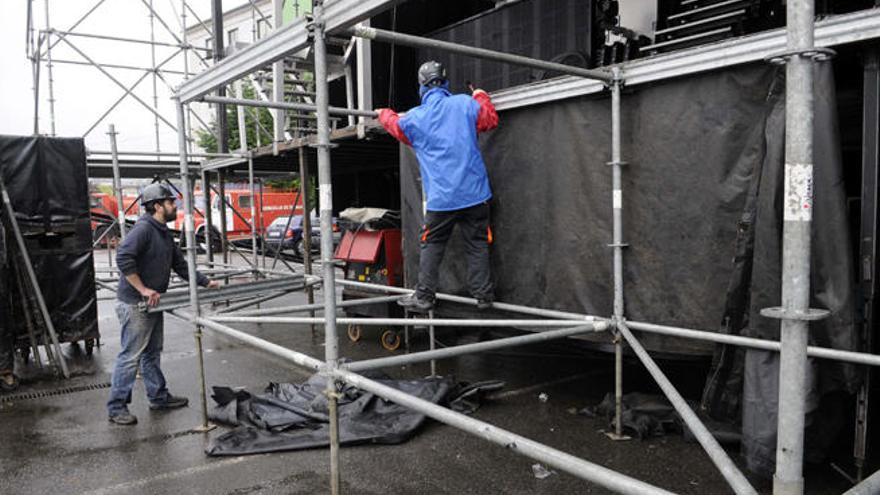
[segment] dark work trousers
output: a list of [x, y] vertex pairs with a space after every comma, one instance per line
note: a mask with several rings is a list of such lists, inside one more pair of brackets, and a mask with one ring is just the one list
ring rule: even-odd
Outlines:
[[468, 271], [468, 284], [472, 296], [478, 299], [494, 301], [494, 288], [491, 278], [489, 251], [491, 233], [489, 223], [489, 205], [485, 202], [465, 209], [449, 211], [427, 211], [420, 239], [420, 261], [419, 278], [416, 290], [417, 298], [433, 301], [437, 289], [440, 265], [443, 258], [446, 246], [457, 224], [465, 242]]
[[0, 373], [13, 371], [14, 365], [14, 348], [13, 329], [10, 323], [8, 302], [9, 294], [11, 271], [4, 265], [0, 262]]

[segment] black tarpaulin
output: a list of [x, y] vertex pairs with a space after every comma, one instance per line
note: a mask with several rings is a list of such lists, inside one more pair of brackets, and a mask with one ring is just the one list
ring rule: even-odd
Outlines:
[[[314, 375], [303, 384], [283, 383], [271, 383], [262, 394], [255, 395], [222, 387], [214, 387], [213, 399], [217, 402], [210, 415], [211, 419], [237, 428], [214, 439], [205, 451], [210, 456], [240, 455], [308, 449], [327, 446], [329, 442], [328, 408], [325, 392], [326, 381], [321, 375]], [[338, 406], [340, 443], [344, 445], [401, 443], [411, 438], [427, 418], [423, 415], [359, 389], [346, 385], [339, 390]], [[445, 400], [453, 389], [453, 382], [448, 378], [430, 378], [415, 380], [393, 380], [386, 377], [375, 379], [380, 383], [433, 403], [439, 403]]]
[[[703, 329], [716, 329], [724, 306], [725, 289], [732, 270], [735, 232], [752, 172], [763, 155], [766, 101], [774, 70], [763, 66], [753, 66], [624, 90], [622, 101], [622, 156], [629, 164], [623, 170], [623, 240], [629, 244], [624, 258], [626, 315], [629, 319]], [[613, 282], [611, 249], [607, 245], [612, 241], [610, 149], [610, 98], [603, 96], [577, 98], [502, 112], [498, 129], [484, 136], [482, 147], [493, 191], [492, 223], [495, 242], [492, 248], [492, 265], [497, 287], [496, 299], [506, 302], [607, 316], [612, 313]], [[421, 222], [421, 194], [415, 157], [404, 147], [401, 169], [407, 271], [411, 285], [417, 272], [419, 226]], [[454, 234], [441, 269], [441, 292], [463, 293], [466, 269], [461, 241]], [[644, 343], [649, 349], [681, 353], [709, 353], [711, 344], [644, 335]]]
[[[0, 136], [0, 175], [7, 191], [54, 325], [61, 341], [73, 341], [98, 338], [96, 292], [91, 240], [88, 182], [84, 144], [81, 138], [55, 138], [27, 136]], [[30, 291], [19, 291], [18, 277], [27, 277], [21, 266], [14, 266], [21, 274], [13, 273], [11, 318], [16, 328], [15, 334], [23, 339], [27, 332], [21, 297], [30, 297]], [[6, 237], [14, 252], [18, 252], [10, 232]], [[35, 313], [31, 318], [38, 323], [43, 320]], [[31, 299], [30, 308], [36, 308], [35, 302]]]
[[[781, 209], [784, 162], [784, 88], [778, 68], [757, 64], [624, 89], [622, 107], [623, 213], [625, 311], [627, 319], [778, 340], [779, 321], [758, 316], [761, 308], [780, 305]], [[576, 98], [502, 112], [498, 129], [483, 137], [481, 144], [493, 188], [492, 225], [495, 238], [491, 256], [499, 301], [607, 316], [612, 314], [611, 190], [610, 153], [610, 100], [607, 95]], [[828, 62], [816, 65], [815, 184], [811, 284], [814, 306], [833, 311], [830, 319], [810, 325], [811, 344], [849, 350], [858, 347], [853, 320], [854, 275], [843, 184], [832, 68]], [[748, 361], [736, 349], [719, 349], [703, 402], [715, 416], [743, 423], [743, 445], [750, 467], [760, 471], [767, 451], [775, 447], [777, 383], [776, 354], [751, 352]], [[405, 259], [409, 286], [416, 281], [422, 204], [417, 163], [409, 148], [401, 147], [401, 182]], [[826, 392], [854, 389], [858, 381], [851, 367], [830, 361], [811, 365], [810, 410]], [[442, 265], [440, 291], [466, 295], [466, 271], [461, 240], [454, 234]], [[716, 349], [712, 343], [640, 333], [641, 342], [651, 351], [679, 355], [709, 355]], [[440, 302], [438, 313], [457, 314], [461, 308]]]
[[[783, 144], [784, 130], [776, 121], [767, 121], [777, 100], [770, 97], [777, 70], [764, 65], [752, 65], [625, 89], [621, 106], [622, 122], [623, 201], [624, 275], [626, 314], [628, 319], [714, 331], [719, 329], [726, 306], [728, 287], [736, 269], [737, 234], [753, 183], [770, 160], [780, 168], [782, 157], [772, 152]], [[611, 201], [610, 142], [610, 98], [603, 96], [576, 98], [501, 112], [499, 128], [483, 136], [481, 144], [492, 187], [492, 264], [497, 301], [610, 316], [613, 298]], [[401, 146], [401, 177], [405, 258], [409, 286], [414, 285], [417, 273], [422, 201], [416, 158], [408, 147]], [[461, 240], [453, 234], [441, 268], [440, 291], [466, 295], [466, 269]], [[831, 274], [851, 268], [849, 249], [816, 251], [815, 287], [822, 292]], [[710, 354], [714, 347], [711, 343], [642, 334], [647, 349], [680, 354]], [[837, 202], [816, 205], [815, 229], [846, 229], [845, 223], [836, 224], [845, 212]], [[819, 341], [848, 347], [852, 333], [851, 320], [833, 326], [840, 335]], [[831, 129], [836, 125], [829, 114], [816, 122], [817, 128]], [[826, 140], [816, 142], [817, 151], [838, 145]], [[441, 303], [437, 311], [454, 313], [459, 308]], [[819, 208], [835, 208], [820, 216]]]
[[26, 232], [33, 230], [54, 231], [89, 219], [89, 194], [84, 142], [79, 138], [58, 138], [23, 136], [0, 136], [0, 159], [4, 182], [12, 200], [20, 226]]
[[[814, 184], [814, 205], [811, 244], [811, 307], [831, 310], [830, 317], [809, 325], [810, 345], [857, 351], [860, 342], [854, 329], [855, 309], [855, 283], [837, 119], [835, 86], [830, 64], [818, 64], [815, 75]], [[730, 284], [737, 294], [727, 316], [739, 325], [729, 326], [730, 332], [774, 340], [779, 340], [780, 321], [761, 317], [760, 309], [781, 305], [782, 216], [784, 173], [784, 127], [785, 121], [784, 78], [780, 77], [772, 89], [766, 131], [767, 150], [751, 187], [755, 193], [744, 209], [740, 235], [744, 238], [745, 248], [738, 257], [738, 264], [748, 264], [749, 268], [738, 271]], [[712, 387], [724, 387], [726, 379], [742, 385], [743, 452], [750, 470], [770, 476], [775, 465], [779, 357], [777, 353], [752, 350], [745, 351], [743, 381], [736, 371], [725, 377], [727, 370], [739, 368], [742, 351], [737, 355], [728, 351], [728, 358], [723, 361], [715, 360], [715, 368], [723, 371], [716, 383], [711, 383], [706, 399], [714, 400], [724, 414], [738, 402], [725, 396], [712, 396]], [[841, 425], [833, 415], [809, 414], [818, 410], [822, 396], [837, 390], [854, 392], [859, 379], [854, 366], [830, 360], [811, 360], [808, 367], [807, 422], [810, 429], [820, 433], [837, 432]], [[810, 435], [807, 444], [807, 459], [821, 459], [836, 434], [826, 435]]]

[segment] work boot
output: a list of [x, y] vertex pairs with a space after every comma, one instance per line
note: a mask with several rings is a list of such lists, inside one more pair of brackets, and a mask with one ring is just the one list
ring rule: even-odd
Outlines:
[[165, 400], [161, 402], [151, 402], [149, 406], [151, 410], [167, 410], [185, 407], [188, 405], [188, 399], [184, 397], [173, 396], [169, 393]]
[[112, 423], [118, 425], [128, 426], [137, 424], [137, 418], [128, 411], [124, 411], [116, 414], [111, 414], [107, 419]]
[[434, 302], [431, 300], [421, 299], [414, 294], [404, 298], [397, 300], [397, 304], [412, 312], [423, 313], [430, 311], [434, 306]]
[[9, 392], [13, 391], [17, 389], [19, 385], [19, 381], [12, 371], [8, 371], [6, 372], [0, 372], [0, 391]]

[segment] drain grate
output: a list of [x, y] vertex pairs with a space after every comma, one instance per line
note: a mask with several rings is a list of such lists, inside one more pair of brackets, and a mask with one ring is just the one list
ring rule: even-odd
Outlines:
[[0, 403], [7, 403], [24, 401], [50, 397], [66, 395], [88, 391], [106, 389], [112, 385], [108, 382], [104, 383], [96, 383], [78, 386], [68, 387], [63, 388], [10, 395], [0, 395]]

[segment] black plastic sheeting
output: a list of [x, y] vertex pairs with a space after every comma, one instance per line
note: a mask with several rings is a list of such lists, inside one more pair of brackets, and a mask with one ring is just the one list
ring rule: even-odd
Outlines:
[[[622, 409], [621, 416], [622, 434], [643, 440], [672, 434], [684, 436], [685, 440], [695, 442], [695, 438], [669, 401], [664, 396], [635, 392], [622, 395], [621, 400]], [[581, 409], [578, 413], [585, 416], [602, 418], [607, 421], [610, 429], [616, 429], [616, 403], [614, 393], [608, 393], [599, 404]], [[722, 444], [738, 444], [741, 440], [741, 435], [729, 425], [704, 416], [700, 418], [713, 436]], [[689, 401], [690, 407], [699, 414], [699, 405]]]
[[[784, 155], [784, 80], [779, 68], [755, 64], [624, 89], [621, 105], [623, 174], [624, 273], [626, 316], [631, 320], [777, 339], [779, 322], [758, 316], [760, 308], [779, 305]], [[498, 301], [607, 316], [613, 313], [612, 241], [610, 147], [610, 99], [606, 93], [501, 112], [499, 128], [483, 137], [481, 144], [494, 194], [492, 264]], [[812, 286], [814, 306], [832, 310], [832, 318], [811, 324], [811, 344], [850, 350], [858, 349], [853, 317], [854, 276], [843, 184], [831, 63], [817, 64], [816, 95]], [[765, 454], [775, 448], [777, 380], [776, 354], [744, 352], [719, 347], [703, 401], [715, 417], [743, 423], [744, 452], [752, 469], [763, 471]], [[407, 147], [401, 146], [402, 211], [407, 284], [413, 286], [417, 277], [422, 200], [416, 158]], [[854, 390], [858, 381], [851, 367], [828, 361], [812, 365], [810, 411], [831, 390]], [[466, 268], [462, 241], [453, 234], [441, 269], [440, 291], [465, 295]], [[715, 344], [641, 333], [640, 340], [652, 352], [681, 357], [712, 355]], [[454, 305], [440, 303], [438, 313], [455, 316], [465, 311]]]
[[[855, 283], [838, 128], [833, 74], [829, 64], [820, 64], [816, 72], [815, 89], [814, 174], [815, 193], [812, 232], [811, 307], [831, 310], [830, 318], [810, 324], [810, 345], [858, 351], [860, 344], [855, 327]], [[760, 316], [760, 309], [780, 305], [781, 283], [782, 222], [785, 103], [784, 98], [784, 78], [780, 77], [773, 86], [768, 101], [766, 151], [749, 185], [750, 193], [739, 224], [734, 274], [730, 281], [724, 320], [728, 332], [773, 340], [779, 340], [779, 321]], [[779, 355], [773, 352], [724, 348], [716, 353], [704, 398], [707, 409], [722, 418], [734, 416], [741, 410], [743, 426], [743, 449], [749, 470], [768, 476], [772, 475], [775, 464]], [[807, 423], [808, 427], [807, 458], [817, 460], [827, 451], [842, 426], [839, 415], [818, 413], [822, 397], [839, 390], [855, 392], [859, 379], [854, 366], [828, 360], [811, 360], [808, 369]]]
[[[528, 2], [516, 2], [483, 12], [467, 19], [428, 34], [429, 38], [509, 53], [581, 67], [590, 67], [595, 37], [591, 21], [592, 0], [533, 0]], [[420, 61], [436, 60], [447, 66], [453, 87], [466, 87], [465, 81], [478, 81], [481, 88], [491, 91], [558, 76], [558, 73], [460, 55], [437, 49], [419, 49], [415, 58]], [[596, 35], [603, 37], [605, 32]]]
[[[329, 431], [327, 399], [324, 393], [326, 384], [325, 377], [314, 375], [303, 384], [283, 383], [271, 383], [263, 394], [253, 395], [244, 391], [214, 386], [212, 397], [217, 404], [210, 413], [211, 421], [237, 427], [233, 430], [215, 438], [205, 451], [210, 456], [223, 456], [278, 452], [329, 446]], [[423, 415], [359, 389], [347, 385], [339, 390], [341, 396], [338, 401], [340, 445], [375, 444], [396, 444], [404, 442], [413, 436], [427, 418]], [[430, 378], [415, 380], [394, 380], [386, 378], [376, 378], [380, 383], [433, 403], [443, 403], [454, 389], [454, 384], [450, 378]]]
[[[62, 343], [98, 338], [96, 290], [91, 241], [88, 182], [84, 141], [78, 138], [65, 138], [0, 136], [0, 172], [25, 240], [26, 247], [32, 262], [55, 328]], [[27, 329], [21, 297], [31, 297], [29, 291], [22, 293], [17, 282], [12, 284], [12, 298], [11, 318], [21, 345], [26, 346]], [[11, 231], [7, 235], [7, 243], [14, 257], [18, 249]], [[27, 277], [22, 266], [13, 263], [15, 270], [21, 270], [21, 274], [13, 274], [13, 283], [19, 277]], [[30, 317], [38, 325], [42, 320], [37, 312]], [[36, 308], [35, 301], [31, 298], [30, 307]]]

